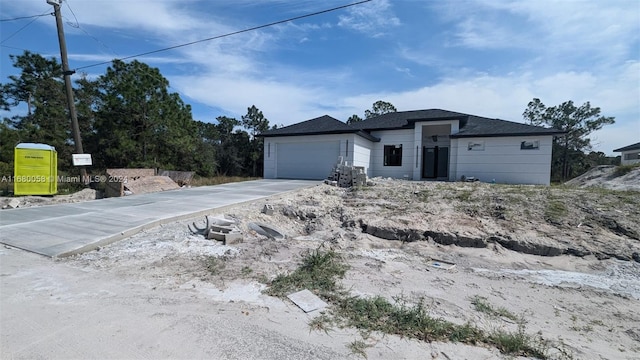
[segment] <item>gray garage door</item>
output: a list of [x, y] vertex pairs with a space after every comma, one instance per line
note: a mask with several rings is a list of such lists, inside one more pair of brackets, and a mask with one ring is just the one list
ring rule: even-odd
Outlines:
[[277, 155], [276, 174], [277, 178], [304, 179], [325, 179], [337, 162], [339, 154], [339, 141], [331, 141], [327, 142], [291, 143], [281, 144], [277, 144]]

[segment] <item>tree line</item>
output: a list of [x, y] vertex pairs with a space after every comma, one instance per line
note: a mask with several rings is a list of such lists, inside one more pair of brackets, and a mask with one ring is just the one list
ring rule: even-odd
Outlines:
[[539, 98], [534, 98], [527, 106], [523, 114], [524, 119], [531, 125], [550, 127], [564, 131], [564, 135], [554, 137], [552, 148], [551, 180], [555, 182], [561, 182], [571, 179], [584, 173], [597, 165], [612, 165], [619, 164], [620, 159], [607, 157], [605, 153], [592, 151], [593, 147], [589, 135], [593, 132], [601, 129], [606, 125], [615, 124], [615, 118], [601, 115], [601, 108], [592, 106], [589, 101], [577, 107], [573, 101], [567, 101], [556, 106], [546, 107]]
[[[239, 119], [223, 116], [217, 117], [215, 122], [206, 122], [193, 119], [190, 105], [184, 103], [179, 94], [170, 92], [168, 80], [158, 70], [138, 61], [126, 62], [114, 60], [104, 74], [93, 80], [84, 75], [74, 82], [75, 103], [85, 153], [92, 155], [94, 169], [130, 167], [160, 168], [170, 170], [193, 171], [204, 177], [219, 175], [238, 176], [260, 176], [262, 172], [262, 139], [256, 135], [271, 128], [268, 120], [254, 104], [248, 108], [247, 113]], [[54, 58], [47, 58], [27, 51], [20, 55], [10, 55], [13, 66], [21, 71], [18, 75], [9, 76], [9, 81], [0, 85], [0, 105], [5, 111], [18, 110], [24, 114], [3, 118], [0, 129], [0, 175], [11, 175], [13, 171], [13, 149], [16, 144], [26, 142], [50, 144], [58, 151], [59, 171], [75, 173], [71, 160], [74, 149], [61, 64]]]
[[[257, 134], [273, 128], [262, 112], [253, 104], [240, 119], [218, 116], [213, 123], [193, 119], [190, 105], [184, 103], [179, 94], [170, 92], [168, 80], [162, 76], [159, 70], [137, 61], [127, 63], [115, 59], [102, 75], [93, 80], [83, 74], [74, 84], [75, 103], [85, 153], [92, 154], [94, 169], [130, 167], [160, 168], [170, 170], [193, 171], [202, 176], [261, 176], [263, 172], [263, 140]], [[70, 163], [74, 149], [61, 64], [55, 59], [26, 51], [21, 55], [10, 55], [13, 65], [21, 74], [9, 76], [9, 82], [0, 84], [0, 106], [6, 111], [17, 110], [26, 115], [15, 115], [10, 118], [4, 117], [0, 125], [0, 176], [13, 175], [13, 148], [20, 142], [44, 143], [54, 146], [58, 152], [58, 169], [71, 175], [77, 171]], [[601, 110], [588, 102], [578, 107], [570, 100], [557, 106], [548, 107], [535, 97], [523, 113], [524, 120], [533, 125], [546, 126], [565, 131], [565, 135], [553, 138], [552, 181], [565, 181], [585, 172], [595, 165], [616, 163], [616, 159], [608, 158], [604, 153], [592, 151], [590, 134], [606, 125], [614, 123], [614, 117], [601, 116]], [[379, 100], [364, 112], [364, 119], [354, 114], [346, 122], [353, 123], [398, 110], [391, 103]]]

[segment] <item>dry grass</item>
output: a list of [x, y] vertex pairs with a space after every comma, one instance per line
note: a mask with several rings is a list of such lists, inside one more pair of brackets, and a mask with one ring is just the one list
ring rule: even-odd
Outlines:
[[[266, 293], [283, 298], [288, 294], [306, 288], [321, 296], [334, 306], [330, 315], [324, 314], [312, 320], [309, 325], [311, 329], [327, 332], [332, 325], [349, 326], [365, 332], [377, 331], [428, 342], [435, 341], [443, 341], [460, 342], [468, 344], [486, 344], [494, 346], [505, 354], [529, 356], [541, 359], [549, 358], [541, 342], [525, 333], [523, 321], [516, 332], [503, 331], [487, 333], [470, 323], [459, 325], [440, 318], [435, 318], [429, 315], [422, 299], [413, 305], [401, 297], [392, 302], [380, 296], [369, 298], [351, 296], [338, 285], [337, 281], [344, 277], [347, 267], [340, 256], [333, 251], [324, 252], [317, 249], [306, 254], [303, 258], [302, 265], [289, 275], [280, 275], [273, 280]], [[348, 346], [353, 353], [366, 358], [366, 344], [362, 341], [354, 341]], [[506, 310], [492, 308], [488, 303], [482, 302], [484, 311], [507, 317], [516, 317]]]

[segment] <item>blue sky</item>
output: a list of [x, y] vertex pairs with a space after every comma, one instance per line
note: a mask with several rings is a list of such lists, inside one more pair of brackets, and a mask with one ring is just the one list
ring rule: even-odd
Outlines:
[[[352, 113], [361, 116], [377, 100], [389, 101], [400, 110], [437, 108], [521, 122], [527, 103], [537, 96], [549, 107], [571, 99], [579, 105], [587, 101], [601, 108], [603, 115], [615, 117], [617, 122], [591, 135], [595, 150], [611, 154], [613, 149], [640, 141], [640, 3], [636, 0], [493, 1], [485, 0], [374, 0], [365, 4], [288, 23], [139, 58], [143, 62], [158, 68], [186, 103], [192, 106], [195, 120], [212, 121], [220, 114], [240, 118], [254, 103], [273, 124], [286, 125], [327, 114], [345, 121]], [[346, 0], [135, 0], [65, 0], [62, 5], [70, 67], [74, 69], [118, 58], [215, 36], [350, 3]], [[9, 54], [21, 54], [23, 49], [60, 59], [54, 17], [44, 15], [20, 31], [31, 19], [0, 22], [0, 69], [2, 82], [16, 72], [9, 59]], [[1, 19], [52, 12], [45, 0], [0, 1]], [[94, 77], [104, 73], [106, 64], [78, 70]]]

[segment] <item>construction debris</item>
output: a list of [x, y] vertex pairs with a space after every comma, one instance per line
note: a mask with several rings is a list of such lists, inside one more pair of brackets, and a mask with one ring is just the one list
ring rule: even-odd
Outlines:
[[159, 170], [157, 176], [166, 176], [170, 178], [181, 187], [190, 185], [190, 183], [195, 173], [194, 172], [184, 171], [163, 170]]
[[431, 267], [437, 268], [445, 270], [450, 270], [454, 268], [455, 268], [456, 264], [441, 260], [433, 259], [427, 262]]
[[127, 195], [150, 193], [178, 189], [181, 187], [168, 176], [155, 176], [155, 169], [107, 169], [107, 176], [101, 177], [106, 180], [105, 193], [105, 197], [119, 197]]
[[15, 198], [10, 200], [8, 204], [3, 208], [7, 209], [14, 209], [19, 207], [20, 205], [20, 200]]
[[367, 185], [367, 178], [364, 167], [358, 166], [349, 166], [346, 161], [344, 161], [343, 157], [339, 157], [338, 162], [325, 181], [326, 184], [346, 188], [354, 186], [363, 186]]
[[285, 235], [281, 232], [275, 228], [269, 225], [262, 223], [258, 223], [252, 222], [247, 224], [248, 228], [254, 231], [259, 234], [267, 237], [271, 239], [284, 239]]
[[329, 305], [307, 289], [304, 289], [304, 290], [294, 293], [287, 295], [290, 300], [299, 307], [306, 313], [308, 313], [312, 311], [319, 310], [326, 308]]
[[205, 219], [205, 226], [201, 228], [197, 226], [195, 222], [187, 226], [192, 234], [196, 234], [203, 235], [205, 238], [213, 240], [221, 241], [226, 245], [237, 243], [242, 241], [243, 237], [241, 231], [237, 226], [235, 221], [233, 220], [222, 218], [217, 218], [206, 216]]
[[267, 204], [265, 204], [262, 210], [262, 214], [263, 213], [267, 215], [273, 215], [274, 211], [274, 209], [273, 205]]
[[476, 182], [480, 181], [480, 180], [474, 177], [468, 177], [464, 175], [461, 176], [461, 181], [464, 182]]

